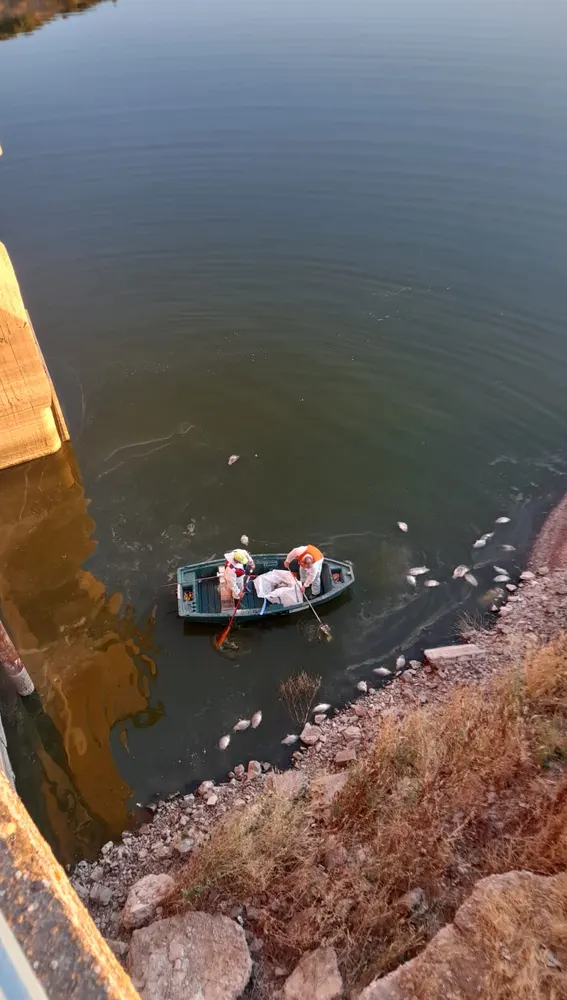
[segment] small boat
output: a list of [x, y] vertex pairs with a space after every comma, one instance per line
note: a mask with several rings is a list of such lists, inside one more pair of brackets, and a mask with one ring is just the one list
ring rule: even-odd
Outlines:
[[[234, 604], [230, 607], [222, 607], [219, 590], [218, 569], [225, 564], [223, 559], [188, 565], [177, 569], [177, 595], [179, 616], [195, 622], [214, 623], [229, 619], [234, 610]], [[349, 589], [354, 582], [354, 570], [350, 562], [324, 558], [321, 577], [321, 594], [309, 600], [314, 607], [325, 604]], [[309, 608], [305, 601], [285, 608], [281, 604], [266, 602], [257, 596], [253, 583], [249, 580], [246, 596], [242, 599], [236, 614], [238, 620], [248, 621], [299, 612]], [[254, 577], [276, 569], [283, 569], [286, 556], [282, 553], [253, 555], [255, 566]]]

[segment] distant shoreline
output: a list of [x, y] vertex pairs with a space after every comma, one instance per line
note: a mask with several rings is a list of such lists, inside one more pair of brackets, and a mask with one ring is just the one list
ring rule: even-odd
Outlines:
[[77, 13], [82, 13], [104, 0], [34, 0], [30, 3], [25, 0], [0, 0], [0, 41], [8, 40], [22, 34], [30, 34], [58, 16], [67, 16]]

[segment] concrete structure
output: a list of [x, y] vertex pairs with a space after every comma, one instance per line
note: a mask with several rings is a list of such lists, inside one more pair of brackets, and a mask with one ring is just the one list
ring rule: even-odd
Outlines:
[[0, 621], [0, 662], [4, 668], [6, 674], [18, 694], [22, 696], [27, 696], [33, 693], [35, 689], [33, 682], [29, 674], [17, 652], [3, 624]]
[[[5, 935], [3, 921], [0, 925], [0, 996], [38, 998], [45, 995], [50, 998], [76, 997], [82, 1000], [139, 1000], [138, 993], [95, 926], [70, 884], [65, 873], [34, 825], [20, 800], [0, 769], [0, 876], [2, 913], [23, 954], [19, 956], [10, 935]], [[9, 989], [15, 972], [27, 992], [18, 993]], [[2, 958], [2, 952], [12, 956], [12, 969]], [[42, 990], [33, 982], [36, 976]]]
[[6, 776], [12, 787], [15, 787], [15, 779], [11, 763], [8, 752], [6, 735], [4, 729], [1, 716], [0, 717], [0, 770], [2, 770]]
[[5, 247], [0, 242], [0, 469], [55, 453], [69, 437], [67, 427], [28, 314], [25, 308], [15, 273]]

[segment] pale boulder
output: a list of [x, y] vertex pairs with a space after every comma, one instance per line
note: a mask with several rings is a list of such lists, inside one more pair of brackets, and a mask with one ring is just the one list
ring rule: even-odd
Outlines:
[[234, 921], [224, 916], [214, 916], [199, 912], [187, 912], [152, 924], [133, 933], [129, 961], [132, 980], [142, 1000], [237, 1000], [247, 986], [252, 968], [252, 962], [243, 929]]
[[155, 875], [151, 874], [142, 878], [133, 884], [129, 891], [122, 915], [122, 922], [126, 930], [139, 928], [148, 923], [155, 917], [157, 908], [174, 889], [175, 885], [173, 878], [166, 874]]
[[341, 976], [338, 968], [335, 950], [331, 947], [322, 947], [304, 955], [293, 972], [286, 981], [283, 990], [283, 1000], [339, 1000], [343, 995], [343, 985]]
[[300, 738], [303, 743], [308, 746], [313, 746], [318, 742], [321, 736], [321, 733], [319, 728], [308, 723], [304, 727], [300, 735]]

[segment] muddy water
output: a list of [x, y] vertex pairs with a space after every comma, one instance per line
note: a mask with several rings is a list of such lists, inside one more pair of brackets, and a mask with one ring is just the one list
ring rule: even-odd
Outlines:
[[[37, 681], [38, 699], [13, 721], [21, 788], [65, 859], [88, 852], [129, 823], [139, 803], [213, 776], [250, 757], [285, 762], [280, 740], [292, 725], [278, 698], [278, 683], [300, 667], [322, 676], [321, 698], [335, 702], [353, 695], [356, 682], [396, 656], [451, 637], [458, 613], [483, 614], [496, 565], [519, 567], [543, 514], [564, 490], [567, 356], [564, 301], [567, 219], [567, 83], [564, 8], [552, 2], [545, 20], [535, 5], [365, 2], [207, 5], [164, 0], [159, 15], [147, 0], [121, 0], [0, 45], [0, 86], [4, 101], [0, 140], [1, 237], [7, 244], [72, 430], [73, 451], [0, 476], [1, 610]], [[335, 632], [332, 645], [313, 644], [307, 617], [238, 632], [235, 658], [216, 654], [209, 630], [188, 629], [177, 619], [169, 583], [177, 565], [224, 552], [244, 531], [259, 551], [310, 541], [356, 564], [357, 584], [351, 598], [325, 612]], [[261, 728], [235, 736], [224, 754], [216, 743], [237, 719], [262, 708]], [[408, 589], [404, 573], [424, 562], [442, 586]], [[502, 513], [512, 518], [481, 551], [470, 546]], [[476, 565], [477, 589], [450, 578], [457, 562]]]

